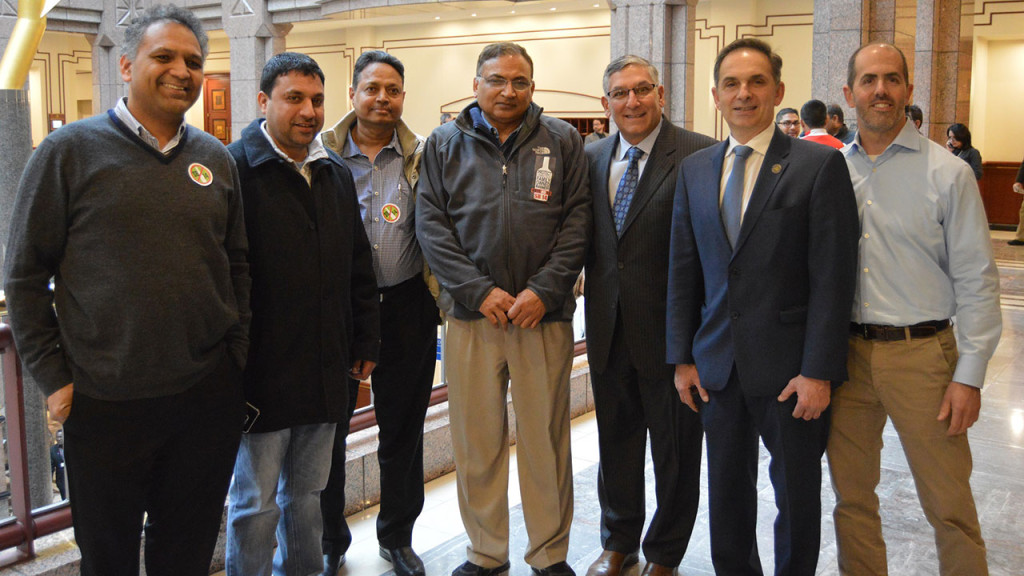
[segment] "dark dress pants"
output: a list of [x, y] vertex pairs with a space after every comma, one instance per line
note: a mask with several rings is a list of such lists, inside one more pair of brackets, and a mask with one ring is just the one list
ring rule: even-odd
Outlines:
[[[375, 411], [379, 427], [380, 509], [377, 520], [378, 541], [383, 547], [392, 548], [411, 545], [412, 528], [423, 507], [423, 424], [430, 397], [436, 362], [438, 309], [420, 274], [393, 287], [381, 289], [381, 341], [380, 360], [372, 375]], [[324, 552], [345, 553], [352, 539], [344, 519], [344, 436], [339, 426], [330, 478], [321, 500], [324, 522]], [[343, 477], [335, 478], [338, 469]]]
[[741, 389], [734, 367], [727, 386], [722, 391], [709, 391], [710, 401], [701, 411], [707, 441], [710, 527], [712, 560], [718, 576], [759, 575], [763, 574], [756, 541], [757, 501], [756, 488], [760, 437], [771, 456], [769, 475], [773, 486], [778, 514], [774, 525], [775, 555], [775, 575], [780, 576], [812, 576], [816, 571], [820, 542], [821, 506], [820, 495], [822, 458], [827, 440], [830, 411], [826, 411], [819, 419], [807, 421], [792, 417], [797, 398], [794, 393], [786, 402], [778, 402], [777, 396], [747, 396]]
[[138, 576], [140, 535], [145, 528], [145, 568], [148, 576], [207, 576], [217, 538], [245, 414], [240, 371], [227, 354], [216, 370], [184, 392], [165, 397], [117, 402], [98, 400], [75, 391], [69, 418], [65, 424], [65, 454], [75, 537], [82, 554], [80, 570], [83, 576]]
[[621, 330], [616, 329], [607, 366], [603, 373], [591, 373], [598, 425], [600, 460], [598, 479], [598, 492], [601, 508], [601, 541], [603, 549], [627, 553], [638, 550], [645, 519], [645, 470], [648, 430], [650, 434], [657, 507], [643, 541], [643, 552], [647, 561], [667, 566], [677, 566], [685, 554], [697, 514], [700, 494], [700, 470], [703, 432], [699, 415], [693, 412], [680, 401], [671, 377], [657, 379], [641, 378], [631, 361]]

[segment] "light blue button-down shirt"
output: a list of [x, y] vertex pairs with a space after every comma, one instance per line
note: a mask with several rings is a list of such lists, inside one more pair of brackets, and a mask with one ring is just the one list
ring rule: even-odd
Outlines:
[[900, 326], [955, 317], [960, 357], [952, 380], [975, 387], [982, 387], [987, 366], [1001, 335], [998, 271], [994, 262], [986, 216], [974, 174], [966, 163], [918, 133], [909, 121], [895, 139], [874, 161], [864, 152], [858, 136], [843, 149], [852, 178], [860, 217], [859, 267], [852, 318], [853, 322]]

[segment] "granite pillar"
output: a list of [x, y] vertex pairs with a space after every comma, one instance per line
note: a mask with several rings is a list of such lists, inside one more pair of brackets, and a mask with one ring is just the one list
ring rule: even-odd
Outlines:
[[[14, 202], [19, 181], [32, 151], [30, 103], [28, 89], [18, 90], [0, 90], [0, 242], [3, 248], [0, 252], [0, 270], [3, 265]], [[49, 446], [52, 442], [46, 424], [43, 398], [28, 373], [24, 372], [24, 409], [26, 425], [31, 502], [33, 509], [50, 504], [53, 496], [50, 475]]]
[[222, 0], [223, 27], [230, 40], [231, 125], [232, 141], [239, 139], [241, 130], [256, 118], [261, 116], [256, 97], [259, 91], [259, 83], [263, 67], [270, 57], [285, 50], [285, 37], [292, 27], [292, 24], [273, 24], [266, 3], [241, 0]]
[[646, 58], [659, 70], [660, 80], [666, 91], [665, 115], [676, 125], [692, 130], [693, 108], [695, 23], [696, 0], [624, 0], [610, 3], [611, 17], [610, 60], [630, 53]]
[[[893, 1], [881, 0], [874, 2], [867, 0], [814, 0], [814, 11], [812, 62], [812, 97], [828, 103], [838, 103], [843, 107], [845, 120], [851, 131], [856, 129], [855, 111], [847, 106], [842, 89], [847, 79], [847, 62], [855, 50], [869, 38], [871, 26], [886, 20], [884, 15]], [[892, 24], [889, 20], [890, 35]]]
[[98, 114], [114, 107], [118, 99], [126, 96], [126, 86], [121, 77], [120, 68], [121, 47], [124, 37], [124, 32], [131, 20], [139, 15], [140, 5], [135, 2], [129, 2], [127, 10], [120, 0], [102, 0], [103, 8], [96, 35], [86, 35], [92, 47], [92, 79], [93, 83], [92, 114]]
[[[971, 54], [970, 49], [972, 44], [968, 36], [965, 61], [961, 61], [961, 27], [963, 3], [959, 0], [919, 0], [917, 6], [917, 17], [914, 68], [914, 102], [923, 109], [924, 121], [921, 132], [936, 142], [945, 142], [945, 130], [948, 125], [958, 121], [966, 122], [969, 114], [969, 97]], [[962, 111], [957, 109], [961, 90], [963, 94]], [[966, 74], [961, 73], [965, 66]]]

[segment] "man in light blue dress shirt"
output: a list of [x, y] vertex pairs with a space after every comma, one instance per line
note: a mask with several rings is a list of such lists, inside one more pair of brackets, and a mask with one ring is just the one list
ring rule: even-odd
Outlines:
[[[970, 167], [918, 133], [903, 113], [914, 87], [908, 84], [907, 61], [898, 49], [888, 44], [868, 44], [851, 56], [845, 96], [849, 105], [856, 107], [859, 127], [855, 141], [844, 149], [857, 199], [861, 224], [859, 263], [849, 344], [849, 381], [834, 391], [831, 435], [828, 444], [829, 463], [837, 502], [834, 514], [840, 573], [845, 574], [887, 574], [886, 556], [875, 489], [879, 481], [883, 426], [890, 417], [899, 435], [925, 515], [935, 530], [940, 574], [987, 575], [986, 551], [969, 482], [972, 462], [966, 431], [978, 418], [985, 370], [1001, 335], [998, 278], [980, 194]], [[950, 328], [955, 316], [956, 336]]]

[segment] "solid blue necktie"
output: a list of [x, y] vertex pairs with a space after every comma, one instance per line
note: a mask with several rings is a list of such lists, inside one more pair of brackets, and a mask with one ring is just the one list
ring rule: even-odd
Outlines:
[[734, 247], [738, 238], [741, 226], [745, 168], [746, 161], [753, 149], [747, 146], [741, 145], [734, 148], [734, 159], [731, 172], [726, 183], [721, 208], [722, 219], [730, 245]]
[[638, 183], [639, 175], [638, 162], [644, 152], [636, 147], [632, 147], [627, 151], [628, 161], [628, 166], [618, 185], [613, 206], [613, 216], [617, 234], [621, 235], [623, 225]]

